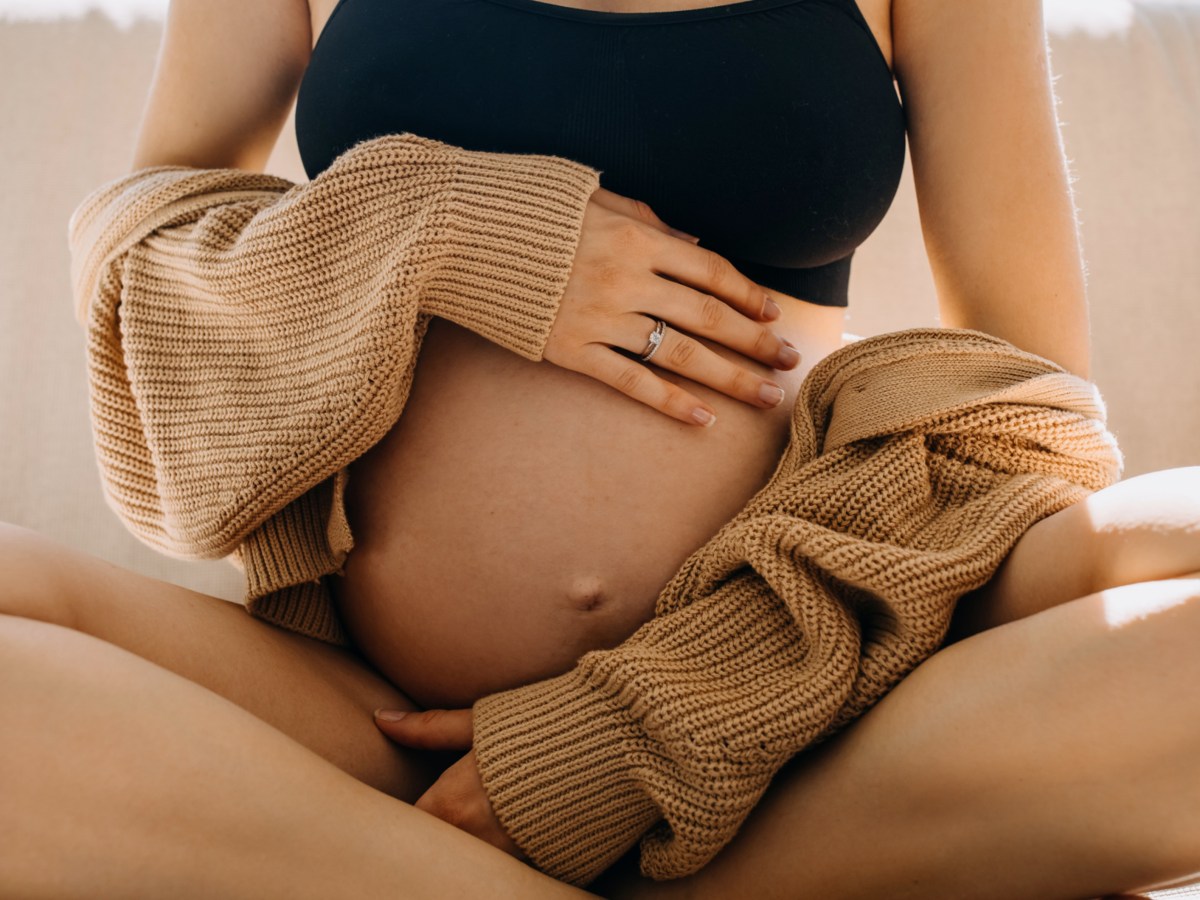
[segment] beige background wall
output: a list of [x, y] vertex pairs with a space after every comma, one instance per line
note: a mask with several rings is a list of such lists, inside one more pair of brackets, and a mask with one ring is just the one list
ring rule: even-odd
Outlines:
[[[66, 221], [77, 202], [93, 187], [125, 172], [158, 41], [159, 27], [146, 21], [124, 30], [94, 13], [86, 18], [50, 23], [0, 22], [0, 365], [0, 519], [26, 525], [121, 564], [232, 599], [241, 593], [234, 571], [225, 563], [182, 563], [159, 556], [135, 542], [105, 507], [91, 455], [81, 331], [72, 319], [65, 240]], [[1076, 30], [1051, 36], [1068, 155], [1072, 160], [1085, 244], [1092, 306], [1095, 378], [1109, 405], [1110, 423], [1127, 453], [1127, 475], [1170, 466], [1200, 463], [1200, 200], [1200, 6], [1193, 4], [1132, 5], [1129, 26], [1102, 35]], [[862, 335], [936, 321], [934, 295], [922, 242], [909, 173], [884, 225], [857, 254], [851, 288], [850, 331]], [[292, 179], [302, 177], [288, 131], [270, 167]]]

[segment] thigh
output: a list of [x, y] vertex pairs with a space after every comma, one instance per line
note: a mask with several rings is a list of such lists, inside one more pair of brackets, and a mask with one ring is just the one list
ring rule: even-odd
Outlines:
[[1174, 577], [1200, 569], [1200, 465], [1156, 471], [1123, 480], [1037, 522], [1022, 535], [988, 584], [960, 599], [953, 620], [949, 642], [1024, 617], [1075, 598], [1122, 585]]
[[415, 705], [353, 651], [329, 645], [255, 619], [239, 605], [135, 573], [21, 528], [0, 524], [0, 613], [63, 625], [121, 647], [186, 678], [230, 700], [363, 781], [398, 798], [413, 801], [434, 780], [447, 761], [440, 756], [399, 748], [387, 740], [374, 725], [372, 711], [379, 707], [415, 709]]
[[210, 900], [325, 900], [329, 898], [434, 900], [480, 896], [526, 900], [583, 896], [452, 825], [371, 788], [217, 694], [111, 643], [56, 625], [0, 613], [0, 897], [69, 900]]
[[1200, 576], [1121, 586], [1074, 600], [963, 640], [933, 655], [856, 722], [823, 744], [800, 754], [782, 769], [729, 846], [695, 876], [674, 882], [652, 883], [621, 867], [606, 875], [606, 896], [642, 900], [675, 900], [724, 897], [935, 898], [1093, 897], [1188, 877], [1200, 867], [1200, 780], [1195, 773], [1200, 731], [1194, 711], [1200, 664], [1193, 645], [1200, 630]]

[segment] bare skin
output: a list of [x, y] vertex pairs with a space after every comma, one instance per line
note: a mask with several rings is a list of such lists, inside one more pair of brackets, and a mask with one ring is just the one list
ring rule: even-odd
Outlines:
[[[1193, 698], [1197, 675], [1193, 636], [1200, 625], [1200, 467], [1154, 473], [1124, 481], [1036, 524], [1023, 536], [994, 580], [974, 600], [996, 623], [936, 654], [848, 730], [784, 768], [735, 841], [698, 875], [676, 882], [650, 883], [619, 866], [590, 887], [611, 897], [1085, 897], [1180, 879], [1200, 870], [1195, 850], [1200, 829]], [[126, 571], [23, 530], [0, 526], [0, 712], [6, 724], [0, 744], [0, 831], [20, 838], [0, 854], [0, 892], [7, 896], [154, 897], [356, 896], [571, 896], [563, 886], [404, 803], [420, 793], [438, 768], [381, 740], [369, 718], [375, 705], [405, 708], [406, 699], [359, 658], [251, 619], [232, 604]]]
[[[597, 888], [614, 896], [761, 896], [1082, 897], [1184, 877], [1197, 869], [1196, 732], [1188, 704], [1197, 674], [1191, 649], [1200, 609], [1200, 471], [1187, 468], [1131, 479], [1033, 526], [989, 585], [964, 601], [955, 644], [935, 656], [853, 726], [783, 772], [740, 836], [712, 865], [680, 883], [652, 884], [615, 870]], [[67, 896], [156, 896], [165, 892], [213, 896], [444, 896], [448, 890], [492, 896], [567, 896], [566, 888], [409, 806], [445, 763], [397, 750], [374, 731], [371, 708], [414, 706], [365, 659], [258, 623], [222, 602], [129, 573], [17, 530], [1, 532], [0, 705], [8, 725], [0, 749], [0, 830], [23, 835], [20, 852], [0, 856], [0, 894]], [[1077, 241], [1047, 85], [1027, 35], [1041, 26], [1032, 1], [992, 18], [954, 0], [873, 1], [862, 5], [906, 95], [922, 216], [945, 324], [983, 328], [1087, 375], [1086, 314]], [[289, 0], [251, 3], [176, 0], [172, 15], [211, 35], [222, 56], [206, 61], [168, 44], [134, 162], [262, 168], [327, 10]], [[189, 73], [211, 63], [228, 76], [198, 89]], [[786, 316], [816, 315], [799, 298], [782, 298]], [[997, 166], [1000, 152], [1023, 154], [1025, 168]], [[982, 51], [995, 63], [980, 73], [968, 62]], [[74, 843], [81, 851], [64, 867], [60, 848]], [[46, 764], [87, 756], [88, 767]]]
[[[530, 363], [448, 322], [434, 322], [417, 365], [414, 389], [400, 423], [349, 470], [348, 514], [358, 542], [341, 578], [332, 580], [348, 629], [367, 658], [422, 706], [465, 708], [480, 696], [566, 671], [585, 650], [616, 645], [651, 615], [657, 594], [685, 559], [739, 509], [770, 475], [784, 442], [798, 385], [813, 365], [841, 345], [845, 311], [770, 292], [783, 313], [771, 329], [800, 348], [802, 363], [784, 372], [744, 359], [743, 369], [785, 388], [786, 402], [767, 411], [689, 381], [688, 375], [652, 368], [658, 377], [693, 394], [717, 414], [718, 425], [709, 432], [683, 426], [631, 404], [599, 382], [558, 366]], [[962, 272], [958, 258], [940, 267], [945, 322], [988, 329], [1086, 373], [1086, 317], [1069, 203], [1046, 183], [1054, 179], [1055, 125], [1028, 72], [1029, 30], [1000, 17], [1011, 51], [1009, 84], [1025, 107], [988, 95], [990, 115], [979, 120], [973, 95], [956, 96], [948, 80], [960, 76], [896, 58], [897, 43], [907, 36], [915, 59], [958, 52], [949, 47], [926, 51], [929, 10], [917, 3], [909, 30], [893, 29], [890, 6], [875, 3], [863, 9], [885, 56], [912, 87], [908, 94], [916, 164], [951, 142], [961, 155], [925, 178], [921, 199], [930, 247], [943, 244], [971, 257], [972, 271]], [[999, 188], [996, 139], [1008, 150], [1048, 164]], [[1011, 285], [1011, 270], [997, 271], [997, 263], [1021, 254], [1034, 282], [1017, 294], [979, 288], [993, 280]], [[973, 210], [995, 208], [1019, 194], [1027, 195], [1005, 232]], [[972, 41], [971, 16], [944, 12], [963, 39]], [[1024, 216], [1050, 223], [1032, 247]], [[699, 343], [727, 361], [738, 355], [714, 340]], [[650, 323], [643, 320], [627, 348], [642, 346]], [[591, 295], [600, 282], [594, 278], [578, 296], [569, 291], [563, 303]], [[947, 106], [940, 116], [924, 115], [922, 102]], [[624, 3], [603, 9], [629, 12], [647, 5]], [[633, 281], [621, 294], [637, 296], [647, 289]], [[945, 185], [957, 171], [984, 173]], [[996, 117], [1013, 127], [996, 136]], [[978, 137], [964, 143], [961, 128]], [[655, 9], [685, 8], [678, 2]]]

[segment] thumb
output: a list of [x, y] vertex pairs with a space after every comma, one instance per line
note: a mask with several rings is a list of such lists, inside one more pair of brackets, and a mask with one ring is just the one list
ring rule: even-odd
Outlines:
[[410, 747], [432, 750], [453, 750], [470, 748], [473, 738], [472, 709], [445, 710], [437, 709], [415, 712], [377, 709], [374, 714], [377, 727], [392, 740]]

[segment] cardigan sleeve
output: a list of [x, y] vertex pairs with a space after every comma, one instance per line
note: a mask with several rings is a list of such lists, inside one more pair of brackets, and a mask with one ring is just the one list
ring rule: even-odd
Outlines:
[[[791, 442], [771, 481], [724, 528], [687, 560], [658, 597], [655, 616], [617, 647], [589, 651], [565, 674], [480, 698], [473, 706], [474, 748], [482, 780], [500, 824], [537, 867], [564, 881], [587, 885], [641, 839], [641, 871], [654, 879], [677, 878], [697, 871], [729, 842], [785, 761], [852, 721], [941, 645], [957, 598], [986, 583], [1025, 528], [1119, 478], [1120, 454], [1105, 427], [1094, 386], [1024, 353], [997, 354], [998, 339], [968, 331], [932, 329], [913, 340], [886, 334], [843, 349], [819, 364], [803, 385]], [[959, 387], [985, 397], [948, 411], [938, 403]], [[982, 345], [974, 370], [951, 354]], [[877, 357], [910, 354], [890, 366], [876, 366]]]
[[[351, 148], [308, 185], [244, 171], [154, 166], [103, 186], [77, 208], [70, 225], [77, 314], [86, 321], [93, 432], [107, 500], [140, 539], [171, 555], [205, 559], [232, 554], [273, 515], [296, 500], [321, 506], [318, 522], [345, 483], [333, 477], [385, 434], [404, 407], [423, 332], [431, 316], [444, 317], [530, 360], [540, 359], [571, 271], [587, 202], [599, 183], [599, 171], [558, 156], [475, 152], [409, 133], [380, 137]], [[307, 493], [322, 484], [322, 497]]]

